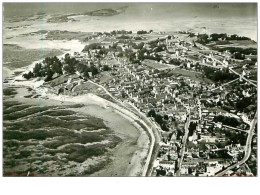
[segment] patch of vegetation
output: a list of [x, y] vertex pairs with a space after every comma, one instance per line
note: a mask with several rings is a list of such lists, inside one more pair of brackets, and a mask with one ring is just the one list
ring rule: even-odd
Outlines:
[[30, 108], [26, 109], [28, 110], [17, 112], [13, 112], [8, 114], [4, 114], [3, 119], [6, 120], [16, 120], [18, 119], [29, 115], [38, 113], [40, 116], [41, 112], [45, 111], [49, 109], [48, 107], [32, 107]]
[[191, 122], [189, 127], [189, 131], [188, 135], [191, 136], [192, 136], [195, 130], [196, 130], [197, 124], [198, 123]]
[[[32, 106], [28, 105], [16, 105], [14, 106], [13, 106], [8, 109], [4, 109], [3, 112], [4, 116], [6, 114], [8, 114], [16, 112], [21, 111], [30, 107]], [[3, 105], [4, 104], [5, 107], [6, 101], [4, 101]]]
[[42, 114], [42, 115], [55, 116], [67, 116], [75, 114], [75, 112], [70, 110], [51, 110], [47, 111], [43, 113]]
[[13, 88], [4, 88], [3, 91], [3, 95], [8, 96], [13, 96], [17, 94], [16, 90]]
[[22, 104], [16, 101], [4, 101], [3, 104], [4, 110], [5, 110], [18, 105], [20, 105]]
[[221, 81], [221, 82], [223, 81], [227, 81], [236, 79], [238, 76], [233, 73], [230, 73], [228, 69], [220, 70], [215, 70], [214, 68], [208, 67], [204, 67], [203, 70], [204, 72], [206, 77], [211, 80], [216, 82]]
[[112, 16], [120, 14], [123, 10], [119, 11], [120, 10], [108, 9], [99, 9], [101, 10], [97, 10], [84, 13], [84, 15], [93, 16]]
[[99, 162], [98, 163], [94, 165], [91, 165], [87, 168], [89, 169], [84, 170], [84, 173], [82, 174], [86, 175], [90, 175], [102, 169], [108, 165], [106, 164], [110, 164], [108, 163], [112, 161], [110, 159], [106, 159], [106, 160]]
[[251, 40], [250, 38], [242, 36], [239, 36], [235, 34], [229, 36], [226, 34], [222, 33], [220, 34], [214, 33], [209, 36], [206, 34], [199, 34], [197, 37], [197, 42], [203, 44], [207, 44], [211, 42], [212, 41], [226, 40], [230, 41], [235, 40]]
[[139, 30], [138, 32], [137, 30], [137, 34], [141, 35], [142, 34], [148, 34], [153, 32], [153, 30], [147, 31], [143, 30]]
[[155, 121], [159, 124], [163, 131], [169, 131], [169, 129], [167, 125], [167, 121], [163, 119], [165, 118], [159, 114], [156, 114], [155, 110], [153, 109], [151, 109], [147, 114], [148, 117], [153, 117]]
[[230, 126], [235, 127], [239, 126], [240, 123], [239, 122], [236, 118], [232, 117], [228, 117], [220, 115], [216, 116], [215, 116], [213, 120], [215, 122], [220, 122], [224, 124], [225, 125], [226, 125]]
[[45, 77], [44, 81], [47, 82], [52, 80], [55, 74], [60, 75], [65, 74], [63, 73], [73, 74], [77, 71], [79, 71], [85, 79], [89, 78], [89, 72], [91, 72], [93, 77], [94, 76], [99, 73], [98, 70], [93, 64], [89, 67], [85, 64], [80, 63], [80, 62], [73, 57], [72, 57], [67, 53], [64, 60], [64, 65], [56, 56], [52, 57], [48, 57], [43, 60], [43, 64], [41, 63], [36, 63], [34, 69], [33, 67], [33, 72], [30, 71], [30, 72], [23, 74], [23, 77], [27, 79], [27, 80], [36, 77]]
[[242, 36], [239, 36], [235, 34], [229, 36], [225, 33], [219, 33], [221, 34], [214, 33], [210, 35], [211, 41], [218, 41], [219, 39], [222, 40], [251, 40], [250, 38]]
[[232, 47], [223, 47], [216, 49], [221, 52], [228, 51], [233, 54], [248, 55], [252, 54], [253, 55], [257, 55], [257, 49], [255, 48], [248, 48]]

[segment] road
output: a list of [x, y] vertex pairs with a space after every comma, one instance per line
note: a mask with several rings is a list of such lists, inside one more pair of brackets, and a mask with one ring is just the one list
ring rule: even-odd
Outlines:
[[189, 111], [188, 115], [187, 120], [185, 124], [185, 133], [183, 137], [182, 142], [183, 145], [181, 149], [181, 157], [179, 158], [178, 165], [178, 169], [176, 173], [176, 176], [180, 176], [180, 173], [183, 159], [185, 150], [185, 148], [188, 136], [189, 131], [190, 119], [190, 109], [188, 109], [188, 113]]
[[[124, 113], [123, 110], [124, 109], [132, 113], [134, 115], [132, 116], [127, 116], [135, 120], [138, 120], [147, 130], [147, 132], [150, 136], [150, 143], [151, 141], [150, 147], [146, 161], [142, 172], [142, 176], [146, 176], [150, 162], [152, 155], [153, 150], [155, 143], [155, 136], [152, 130], [152, 128], [153, 127], [149, 127], [145, 121], [141, 119], [141, 116], [144, 117], [142, 113], [141, 112], [137, 110], [139, 114], [134, 113], [134, 112], [126, 107], [122, 101], [120, 101], [114, 97], [108, 92], [106, 88], [105, 88], [101, 85], [98, 84], [94, 82], [89, 80], [91, 83], [103, 89], [114, 101], [118, 102], [120, 107], [123, 108], [123, 109], [119, 110], [122, 112], [127, 115], [127, 113]], [[131, 105], [132, 107], [134, 106], [132, 105]], [[136, 109], [135, 106], [134, 108]], [[152, 126], [152, 124], [150, 125]]]
[[224, 127], [234, 130], [243, 132], [248, 133], [250, 131], [246, 130], [245, 130], [233, 127], [225, 125], [221, 125]]
[[232, 83], [238, 80], [240, 78], [236, 78], [238, 79], [235, 79], [229, 82], [225, 83], [224, 84], [217, 87], [211, 90], [212, 91], [217, 90], [219, 88]]
[[[128, 102], [127, 101], [128, 105], [129, 105], [137, 111], [138, 115], [142, 118], [145, 123], [150, 125], [151, 129], [153, 132], [154, 137], [155, 141], [153, 147], [151, 145], [151, 149], [149, 151], [152, 153], [148, 155], [149, 157], [150, 164], [154, 165], [153, 164], [154, 160], [157, 158], [159, 150], [156, 150], [156, 144], [157, 144], [161, 141], [162, 137], [161, 139], [160, 129], [159, 125], [158, 125], [149, 118], [144, 114], [135, 106], [132, 103]], [[150, 169], [148, 168], [146, 175], [142, 175], [143, 176], [151, 176], [153, 170], [153, 166], [150, 166]], [[148, 163], [148, 159], [147, 158], [147, 163]], [[148, 164], [146, 165], [149, 166]], [[142, 173], [144, 174], [144, 172]]]
[[[235, 74], [239, 76], [241, 76], [242, 79], [256, 87], [257, 87], [257, 84], [254, 83], [248, 79], [247, 79], [243, 76], [235, 71], [230, 67], [229, 67], [222, 62], [215, 58], [214, 57], [215, 61], [216, 61], [222, 65], [224, 67], [228, 67], [229, 70]], [[195, 52], [198, 54], [203, 56], [207, 58], [212, 58], [200, 52]], [[206, 64], [200, 63], [201, 65], [214, 67], [215, 68], [220, 68], [218, 67], [213, 66]]]
[[[139, 116], [140, 120], [142, 119], [142, 121], [146, 124], [150, 125], [148, 131], [153, 140], [153, 142], [150, 147], [149, 153], [145, 166], [146, 171], [143, 171], [142, 176], [149, 176], [152, 174], [152, 170], [153, 166], [152, 166], [149, 171], [149, 165], [154, 163], [151, 161], [154, 161], [158, 155], [158, 152], [157, 145], [161, 140], [161, 136], [158, 125], [146, 117], [146, 115], [141, 112], [138, 108], [131, 103], [129, 102], [123, 102], [131, 106], [137, 113], [134, 113]], [[119, 62], [117, 63], [121, 65], [122, 65], [119, 59], [116, 59], [115, 56], [113, 56], [115, 61]], [[121, 101], [122, 106], [126, 108], [127, 110], [127, 106], [123, 105], [123, 104]], [[110, 95], [112, 96], [111, 93]]]
[[[155, 129], [157, 130], [157, 127], [147, 119], [147, 117], [137, 109], [134, 105], [130, 104], [128, 104], [138, 112], [134, 112], [128, 108], [127, 107], [123, 102], [117, 99], [109, 92], [108, 92], [106, 88], [101, 85], [89, 80], [89, 82], [103, 89], [107, 95], [108, 95], [115, 101], [119, 103], [119, 106], [125, 109], [130, 112], [135, 116], [134, 118], [144, 125], [146, 127], [147, 131], [147, 132], [150, 136], [151, 140], [150, 148], [148, 154], [142, 173], [142, 176], [146, 176], [148, 171], [149, 166], [153, 153], [154, 148], [156, 143], [159, 143], [160, 137], [158, 140], [158, 135], [152, 130]], [[115, 56], [114, 59], [119, 63], [120, 63], [119, 61], [115, 59]], [[147, 125], [148, 124], [150, 125]]]
[[228, 167], [224, 170], [217, 174], [215, 175], [217, 176], [221, 176], [225, 175], [228, 171], [233, 169], [237, 167], [238, 166], [239, 166], [247, 161], [251, 153], [251, 146], [252, 138], [254, 134], [254, 129], [257, 122], [257, 110], [254, 117], [254, 118], [251, 122], [251, 123], [247, 139], [245, 150], [245, 154], [243, 159], [239, 161], [235, 164]]
[[230, 71], [239, 76], [241, 76], [242, 79], [256, 87], [257, 87], [257, 84], [256, 84], [251, 81], [247, 79], [243, 76], [238, 73], [231, 68], [229, 68]]

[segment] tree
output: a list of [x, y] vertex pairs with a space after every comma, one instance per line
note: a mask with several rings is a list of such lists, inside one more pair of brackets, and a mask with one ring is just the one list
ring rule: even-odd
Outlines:
[[34, 69], [33, 67], [33, 72], [36, 78], [37, 77], [41, 77], [42, 75], [42, 64], [40, 63], [36, 63]]
[[104, 71], [108, 71], [112, 69], [107, 65], [104, 65], [103, 69]]
[[85, 71], [83, 75], [83, 76], [86, 81], [89, 77], [89, 75], [87, 71]]
[[169, 119], [168, 115], [164, 115], [164, 120], [168, 120]]
[[95, 66], [91, 66], [91, 70], [93, 71], [91, 71], [93, 76], [97, 75], [99, 73], [97, 68]]
[[188, 132], [189, 136], [192, 136], [195, 130], [196, 130], [197, 124], [198, 123], [191, 122], [189, 128], [189, 134]]
[[169, 131], [169, 129], [164, 121], [161, 125], [162, 130], [165, 131]]
[[46, 76], [47, 75], [44, 81], [47, 82], [53, 79], [52, 78], [52, 77], [54, 73], [50, 68], [49, 70], [48, 68], [47, 72]]
[[34, 74], [30, 71], [27, 75], [26, 73], [22, 75], [24, 76], [23, 77], [28, 80], [34, 76]]
[[158, 114], [155, 116], [155, 121], [159, 124], [161, 125], [163, 122], [162, 116]]
[[73, 66], [69, 65], [65, 66], [64, 65], [64, 70], [69, 73], [71, 74], [75, 73], [75, 70]]
[[189, 172], [187, 173], [192, 174], [192, 170], [189, 166], [188, 171]]
[[68, 53], [66, 54], [65, 55], [64, 61], [67, 65], [70, 59], [70, 54]]
[[52, 69], [55, 73], [62, 74], [62, 65], [59, 59], [58, 59], [55, 61], [54, 62], [52, 65]]
[[142, 30], [138, 31], [137, 30], [137, 34], [147, 34], [149, 32]]
[[86, 68], [87, 68], [86, 65], [82, 64], [83, 63], [78, 63], [76, 67], [76, 70], [81, 73], [85, 72]]
[[147, 114], [148, 117], [152, 117], [155, 118], [156, 114], [155, 110], [153, 109], [151, 109]]
[[245, 59], [245, 55], [240, 53], [241, 52], [236, 52], [234, 55], [235, 60], [236, 59], [239, 59], [244, 60]]

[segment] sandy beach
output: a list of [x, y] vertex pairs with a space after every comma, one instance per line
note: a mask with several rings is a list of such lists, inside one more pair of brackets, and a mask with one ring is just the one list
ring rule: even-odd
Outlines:
[[116, 150], [112, 152], [113, 156], [113, 161], [108, 167], [108, 168], [97, 173], [93, 174], [93, 176], [141, 176], [143, 169], [149, 149], [150, 140], [147, 134], [143, 128], [134, 121], [137, 120], [135, 115], [113, 103], [108, 101], [93, 94], [87, 94], [75, 97], [49, 96], [51, 100], [52, 99], [58, 100], [61, 99], [65, 102], [78, 103], [83, 103], [87, 107], [77, 108], [75, 110], [86, 114], [90, 114], [96, 117], [103, 119], [107, 125], [109, 127], [114, 130], [119, 137], [125, 141], [118, 146], [117, 146]]

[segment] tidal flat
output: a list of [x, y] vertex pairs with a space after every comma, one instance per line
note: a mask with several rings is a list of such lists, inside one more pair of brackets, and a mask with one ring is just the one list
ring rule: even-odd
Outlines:
[[16, 94], [18, 94], [15, 88], [4, 88], [4, 99], [3, 104], [4, 108], [3, 119], [3, 134], [4, 176], [18, 176], [30, 174], [36, 176], [85, 176], [101, 169], [110, 161], [109, 151], [113, 149], [122, 140], [112, 132], [113, 131], [104, 124], [103, 120], [98, 118], [87, 115], [78, 114], [70, 109], [82, 107], [80, 104], [68, 105], [53, 105], [49, 106], [38, 104], [29, 104], [14, 100]]
[[3, 96], [3, 136], [4, 176], [110, 176], [112, 175], [117, 176], [138, 175], [142, 169], [142, 164], [133, 162], [142, 162], [149, 146], [149, 140], [147, 135], [126, 119], [111, 109], [97, 105], [89, 100], [87, 104], [68, 102], [62, 102], [57, 100], [45, 99], [35, 95], [34, 89], [22, 86], [13, 86], [8, 84], [4, 85]]

